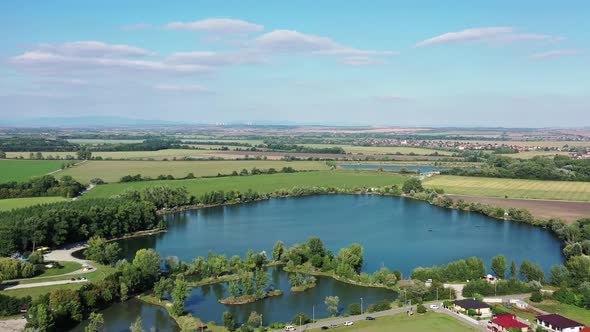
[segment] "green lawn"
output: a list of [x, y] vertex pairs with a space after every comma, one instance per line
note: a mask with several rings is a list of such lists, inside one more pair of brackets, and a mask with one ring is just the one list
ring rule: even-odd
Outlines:
[[50, 196], [52, 197], [29, 197], [25, 198], [5, 199], [0, 199], [0, 211], [8, 211], [14, 209], [26, 207], [36, 205], [51, 203], [66, 200], [62, 197], [56, 197]]
[[396, 184], [401, 185], [407, 178], [387, 172], [345, 171], [320, 171], [316, 172], [302, 172], [298, 173], [233, 177], [212, 178], [188, 180], [154, 181], [100, 185], [86, 194], [83, 198], [109, 197], [123, 192], [127, 189], [140, 189], [157, 185], [166, 185], [174, 187], [186, 187], [190, 194], [196, 195], [215, 190], [234, 190], [245, 191], [249, 189], [260, 192], [271, 192], [281, 188], [289, 189], [296, 186], [321, 186], [346, 187], [351, 188], [356, 186], [363, 187], [379, 186]]
[[284, 167], [291, 167], [298, 170], [327, 170], [328, 167], [325, 162], [313, 161], [301, 161], [289, 162], [285, 161], [253, 160], [224, 160], [222, 161], [90, 161], [57, 173], [58, 176], [67, 174], [72, 176], [78, 180], [87, 183], [94, 178], [100, 178], [109, 183], [118, 182], [120, 178], [126, 175], [131, 175], [140, 174], [144, 176], [156, 177], [163, 174], [166, 175], [170, 174], [176, 177], [183, 177], [192, 172], [196, 177], [207, 176], [215, 176], [219, 173], [226, 174], [230, 174], [234, 171], [240, 172], [244, 167], [250, 171], [254, 166], [260, 169], [276, 168], [278, 171]]
[[60, 169], [63, 161], [44, 160], [18, 160], [0, 159], [0, 183], [12, 181], [19, 181], [17, 182], [25, 181], [36, 176], [41, 176]]
[[[59, 262], [59, 268], [54, 268], [46, 269], [43, 273], [36, 277], [36, 278], [40, 277], [49, 277], [56, 276], [72, 272], [78, 270], [82, 268], [81, 264], [76, 262], [72, 262], [62, 261], [63, 262]], [[48, 264], [52, 262], [47, 262], [44, 264]], [[32, 278], [28, 280], [34, 280], [35, 278]]]
[[546, 301], [542, 303], [531, 303], [536, 307], [544, 311], [552, 313], [556, 313], [584, 324], [590, 327], [590, 311], [582, 308], [571, 305], [551, 302]]
[[552, 181], [530, 180], [474, 177], [452, 176], [443, 175], [445, 176], [435, 176], [424, 181], [425, 187], [438, 188], [443, 188], [446, 193], [482, 197], [503, 197], [506, 195], [510, 198], [543, 199], [556, 200], [586, 201], [590, 201], [590, 182]]
[[[392, 331], [415, 332], [433, 331], [442, 332], [459, 332], [478, 331], [465, 323], [444, 314], [430, 312], [422, 315], [418, 314], [410, 317], [403, 313], [390, 316], [378, 317], [373, 321], [361, 321], [355, 322], [353, 326], [345, 327], [341, 326], [337, 328], [351, 332], [371, 332]], [[320, 329], [315, 329], [311, 331], [320, 331]]]

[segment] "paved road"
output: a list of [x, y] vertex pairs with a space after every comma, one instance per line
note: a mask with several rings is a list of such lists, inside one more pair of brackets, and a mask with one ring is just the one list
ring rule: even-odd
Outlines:
[[72, 281], [69, 279], [65, 280], [53, 281], [35, 283], [21, 284], [9, 286], [4, 287], [2, 290], [9, 290], [26, 288], [30, 288], [46, 286], [60, 285], [65, 284], [77, 283], [88, 282], [85, 280], [78, 280]]
[[[416, 306], [404, 306], [406, 307], [396, 308], [384, 311], [354, 316], [331, 319], [311, 324], [307, 324], [300, 327], [296, 325], [297, 331], [305, 331], [313, 329], [318, 329], [323, 326], [327, 326], [334, 324], [341, 326], [347, 321], [351, 321], [353, 322], [365, 320], [368, 315], [377, 318], [397, 314], [403, 314], [412, 309], [416, 310]], [[438, 304], [441, 309], [435, 310], [435, 312], [447, 314], [463, 321], [473, 327], [481, 331], [487, 331], [484, 325], [475, 324], [462, 318], [461, 316], [453, 313], [446, 309], [442, 309], [442, 302], [438, 303], [434, 302], [424, 303], [427, 307], [431, 304]], [[275, 332], [284, 331], [282, 328], [278, 330], [272, 330]]]

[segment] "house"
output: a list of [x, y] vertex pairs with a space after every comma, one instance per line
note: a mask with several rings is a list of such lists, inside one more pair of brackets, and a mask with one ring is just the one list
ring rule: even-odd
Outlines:
[[528, 303], [519, 299], [511, 299], [510, 302], [512, 304], [514, 304], [517, 308], [522, 309], [527, 309], [529, 305], [528, 304]]
[[475, 311], [475, 315], [482, 317], [490, 317], [492, 314], [491, 307], [487, 304], [483, 302], [472, 299], [464, 299], [462, 300], [457, 300], [453, 302], [454, 306], [454, 311], [462, 313], [467, 313], [471, 310]]
[[529, 328], [528, 325], [521, 322], [517, 320], [515, 314], [505, 314], [503, 315], [499, 315], [492, 319], [488, 327], [489, 330], [495, 332], [507, 332], [517, 330], [523, 332], [527, 332]]
[[590, 327], [586, 327], [581, 330], [579, 331], [582, 332], [590, 332]]
[[584, 325], [580, 323], [564, 317], [560, 315], [556, 314], [549, 314], [545, 315], [541, 315], [536, 317], [536, 323], [546, 329], [550, 331], [563, 332], [580, 332], [584, 327]]

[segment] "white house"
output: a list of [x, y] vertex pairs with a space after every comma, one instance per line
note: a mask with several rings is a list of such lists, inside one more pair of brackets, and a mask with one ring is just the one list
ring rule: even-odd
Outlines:
[[560, 315], [556, 314], [550, 314], [546, 315], [541, 315], [536, 317], [536, 321], [537, 325], [541, 326], [546, 329], [550, 331], [561, 332], [580, 332], [584, 327], [584, 325], [580, 323], [564, 317]]

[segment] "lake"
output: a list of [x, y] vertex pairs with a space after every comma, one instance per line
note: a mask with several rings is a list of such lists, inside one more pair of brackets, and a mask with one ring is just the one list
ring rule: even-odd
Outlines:
[[421, 173], [429, 173], [435, 171], [440, 171], [448, 169], [448, 168], [439, 167], [435, 166], [419, 165], [379, 165], [361, 164], [356, 165], [340, 165], [341, 168], [346, 169], [362, 169], [369, 170], [382, 169], [387, 170], [400, 171], [401, 169], [405, 169], [411, 171], [418, 171]]
[[[313, 236], [319, 236], [328, 248], [336, 253], [341, 248], [357, 242], [365, 248], [365, 263], [363, 270], [370, 273], [384, 266], [402, 271], [406, 279], [414, 267], [437, 265], [472, 256], [482, 257], [488, 266], [492, 257], [500, 253], [519, 262], [526, 258], [541, 265], [548, 272], [551, 265], [563, 263], [561, 244], [549, 230], [515, 222], [498, 220], [478, 214], [436, 207], [424, 202], [404, 198], [373, 195], [324, 195], [298, 198], [280, 198], [247, 204], [216, 207], [180, 212], [164, 216], [168, 223], [168, 232], [118, 241], [125, 256], [130, 260], [139, 248], [154, 248], [163, 256], [177, 256], [182, 260], [189, 261], [198, 256], [206, 256], [209, 250], [220, 254], [245, 256], [247, 249], [271, 253], [276, 240], [283, 240], [287, 246], [302, 242]], [[277, 269], [271, 269], [271, 284], [284, 291], [284, 295], [240, 306], [227, 306], [217, 303], [218, 299], [228, 296], [225, 284], [212, 285], [193, 289], [186, 303], [186, 310], [206, 321], [220, 322], [222, 313], [227, 310], [232, 311], [240, 321], [245, 321], [252, 310], [263, 314], [264, 323], [290, 320], [297, 312], [302, 311], [311, 316], [315, 305], [316, 318], [328, 317], [323, 300], [328, 295], [340, 296], [340, 307], [344, 308], [363, 297], [366, 305], [385, 298], [394, 299], [396, 294], [385, 289], [367, 288], [349, 285], [327, 278], [318, 278], [318, 287], [302, 293], [291, 293], [286, 274]], [[113, 321], [119, 324], [108, 330], [118, 331], [121, 326], [128, 326], [135, 320], [133, 314], [128, 314], [123, 302], [114, 313]], [[153, 315], [159, 315], [162, 322], [164, 315], [147, 304], [141, 305], [133, 301], [131, 313], [146, 315], [143, 321], [157, 322]], [[161, 331], [174, 331], [170, 326]]]

